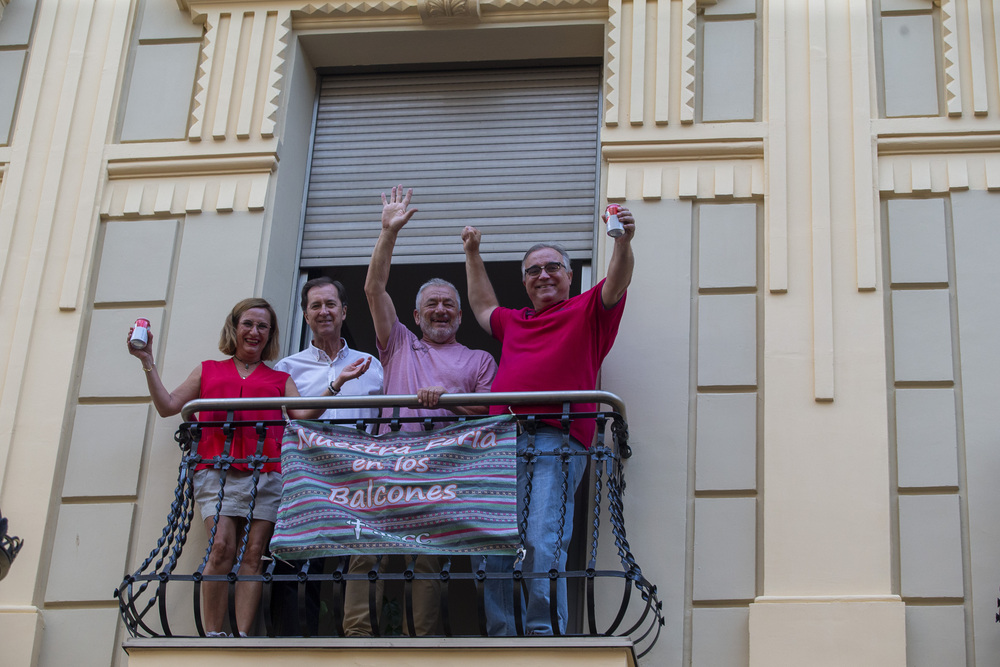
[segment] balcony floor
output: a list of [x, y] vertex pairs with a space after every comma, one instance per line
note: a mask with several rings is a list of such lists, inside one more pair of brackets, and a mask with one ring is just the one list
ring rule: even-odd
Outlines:
[[481, 667], [633, 667], [637, 665], [631, 640], [619, 637], [592, 637], [436, 638], [412, 638], [403, 637], [375, 639], [318, 638], [312, 639], [255, 637], [242, 639], [196, 638], [129, 638], [123, 644], [131, 667], [174, 667], [179, 664], [201, 665], [210, 663], [214, 667], [245, 667], [252, 665], [292, 664], [303, 667], [326, 667], [331, 664], [346, 666], [466, 667], [470, 665]]

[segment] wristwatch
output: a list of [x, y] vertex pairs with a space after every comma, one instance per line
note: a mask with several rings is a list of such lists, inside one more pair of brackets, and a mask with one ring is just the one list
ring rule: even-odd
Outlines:
[[328, 386], [328, 390], [330, 391], [331, 395], [335, 396], [339, 394], [341, 390], [335, 389], [333, 381], [331, 381]]

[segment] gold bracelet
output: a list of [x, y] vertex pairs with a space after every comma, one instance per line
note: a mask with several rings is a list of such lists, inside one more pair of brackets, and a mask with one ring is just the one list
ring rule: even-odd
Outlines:
[[146, 368], [143, 364], [142, 369], [143, 371], [147, 373], [151, 373], [153, 367], [152, 364], [150, 368]]

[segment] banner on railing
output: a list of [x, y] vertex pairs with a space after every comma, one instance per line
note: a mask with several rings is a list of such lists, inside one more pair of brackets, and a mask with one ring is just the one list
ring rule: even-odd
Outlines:
[[356, 428], [293, 420], [285, 430], [281, 454], [284, 489], [270, 550], [279, 558], [289, 560], [357, 554], [427, 553], [442, 554], [514, 554], [518, 545], [516, 521], [516, 422], [512, 415], [506, 415], [459, 423], [436, 431], [402, 432], [373, 436]]

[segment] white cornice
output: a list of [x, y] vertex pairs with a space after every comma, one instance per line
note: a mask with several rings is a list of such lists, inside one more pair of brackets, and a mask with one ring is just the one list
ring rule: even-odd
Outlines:
[[302, 23], [309, 25], [332, 16], [384, 15], [419, 14], [423, 22], [437, 25], [451, 23], [459, 24], [477, 23], [483, 13], [509, 13], [528, 12], [534, 15], [540, 12], [557, 11], [561, 15], [570, 12], [586, 11], [588, 16], [595, 9], [607, 10], [608, 0], [335, 0], [331, 2], [319, 2], [304, 0], [176, 0], [180, 8], [195, 17], [203, 17], [212, 12], [230, 13], [240, 8], [250, 11], [265, 9], [291, 12], [296, 26]]
[[877, 141], [879, 156], [911, 154], [972, 153], [995, 152], [1000, 151], [1000, 130], [995, 131], [951, 133], [879, 135]]
[[759, 138], [743, 139], [702, 140], [696, 141], [678, 141], [674, 140], [657, 143], [616, 144], [606, 143], [602, 145], [602, 156], [610, 162], [638, 161], [642, 162], [657, 161], [688, 160], [692, 158], [721, 159], [762, 158], [764, 153], [763, 139]]
[[107, 167], [109, 178], [161, 178], [183, 176], [200, 176], [226, 174], [271, 173], [277, 166], [277, 157], [272, 153], [254, 154], [162, 156], [154, 158], [139, 158], [123, 157], [109, 159]]

